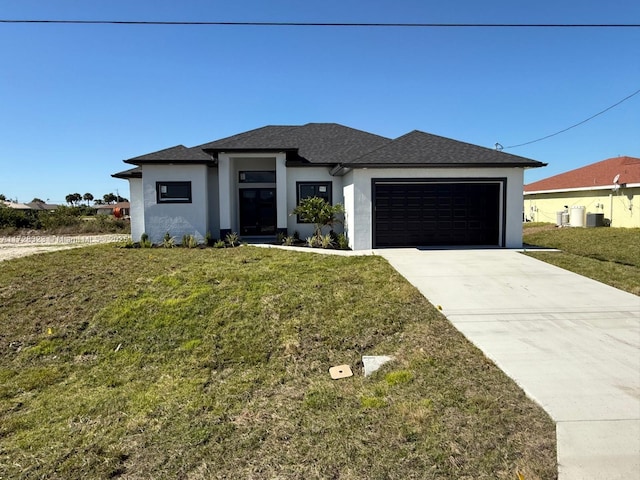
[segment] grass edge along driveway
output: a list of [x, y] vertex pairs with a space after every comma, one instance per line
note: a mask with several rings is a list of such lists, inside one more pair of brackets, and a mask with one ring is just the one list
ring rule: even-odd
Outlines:
[[[555, 428], [547, 414], [449, 324], [447, 320], [379, 256], [337, 257], [250, 247], [231, 249], [120, 249], [113, 246], [98, 246], [4, 261], [0, 287], [0, 478], [114, 478], [453, 479], [547, 479], [556, 477]], [[361, 355], [390, 354], [397, 359], [366, 380], [361, 374]], [[337, 381], [329, 379], [329, 366], [350, 363], [356, 375]]]
[[552, 224], [538, 223], [524, 224], [523, 239], [528, 246], [557, 249], [561, 251], [526, 251], [527, 255], [609, 285], [636, 295], [640, 295], [640, 228], [559, 228]]

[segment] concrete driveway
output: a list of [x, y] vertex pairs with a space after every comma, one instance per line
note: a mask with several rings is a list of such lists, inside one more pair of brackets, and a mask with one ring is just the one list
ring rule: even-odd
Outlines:
[[581, 276], [530, 258], [514, 250], [495, 249], [481, 250], [443, 250], [387, 249], [374, 252], [385, 258], [434, 305], [441, 305], [444, 314], [459, 330], [523, 388], [526, 393], [543, 407], [556, 422], [559, 472], [559, 480], [589, 480], [640, 479], [640, 298]]

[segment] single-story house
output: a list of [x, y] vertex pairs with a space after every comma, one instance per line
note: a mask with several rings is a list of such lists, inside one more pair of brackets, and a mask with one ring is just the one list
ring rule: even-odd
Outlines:
[[0, 201], [0, 204], [3, 206], [14, 209], [27, 211], [34, 210], [39, 211], [44, 210], [51, 211], [57, 209], [59, 205], [52, 204], [48, 204], [39, 202], [19, 203], [8, 201]]
[[60, 206], [55, 204], [50, 204], [39, 202], [30, 202], [26, 204], [33, 210], [44, 211], [51, 211], [55, 210]]
[[[569, 214], [568, 224], [574, 226], [598, 226], [602, 224], [618, 227], [640, 227], [640, 158], [621, 156], [601, 161], [529, 184], [524, 186], [524, 213], [527, 220], [558, 223], [559, 213], [565, 211]], [[598, 223], [598, 217], [603, 220]]]
[[159, 242], [166, 233], [178, 239], [185, 234], [194, 235], [201, 241], [208, 231], [214, 237], [224, 238], [227, 233], [234, 232], [247, 239], [298, 233], [301, 239], [312, 234], [312, 226], [290, 214], [302, 198], [318, 195], [333, 204], [340, 203], [345, 207], [344, 231], [353, 250], [383, 247], [467, 245], [471, 246], [522, 247], [522, 194], [524, 169], [545, 166], [541, 162], [418, 131], [392, 139], [333, 123], [310, 123], [302, 126], [267, 126], [189, 148], [182, 145], [124, 160], [135, 167], [112, 176], [130, 181], [132, 236], [136, 240], [145, 232], [153, 242]]
[[118, 218], [127, 218], [130, 214], [130, 202], [118, 202], [111, 204], [104, 204], [94, 205], [93, 208], [95, 208], [98, 215], [112, 215]]
[[2, 200], [3, 201], [0, 201], [4, 207], [10, 208], [16, 210], [32, 210], [32, 209], [28, 204], [10, 201], [6, 201]]

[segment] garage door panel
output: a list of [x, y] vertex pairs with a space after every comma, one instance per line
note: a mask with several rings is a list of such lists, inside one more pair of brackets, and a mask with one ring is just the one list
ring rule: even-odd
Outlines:
[[392, 246], [481, 245], [499, 245], [499, 214], [500, 186], [499, 182], [485, 183], [479, 182], [457, 183], [385, 183], [375, 184], [374, 242], [377, 247]]

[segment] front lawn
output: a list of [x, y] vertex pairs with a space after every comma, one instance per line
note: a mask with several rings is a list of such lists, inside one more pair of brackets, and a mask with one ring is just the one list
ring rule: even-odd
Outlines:
[[545, 252], [527, 251], [528, 255], [640, 296], [640, 229], [612, 228], [559, 228], [551, 224], [539, 224], [524, 224], [523, 239], [525, 245], [557, 249], [561, 252]]
[[[120, 249], [113, 246], [96, 246], [2, 262], [0, 295], [0, 478], [255, 479], [516, 479], [520, 473], [527, 480], [556, 478], [555, 426], [542, 409], [527, 398], [513, 382], [456, 331], [442, 315], [380, 257], [340, 257], [243, 247], [232, 249]], [[367, 380], [362, 376], [361, 355], [388, 354], [397, 358]], [[327, 370], [337, 364], [350, 364], [355, 376], [332, 381]]]

